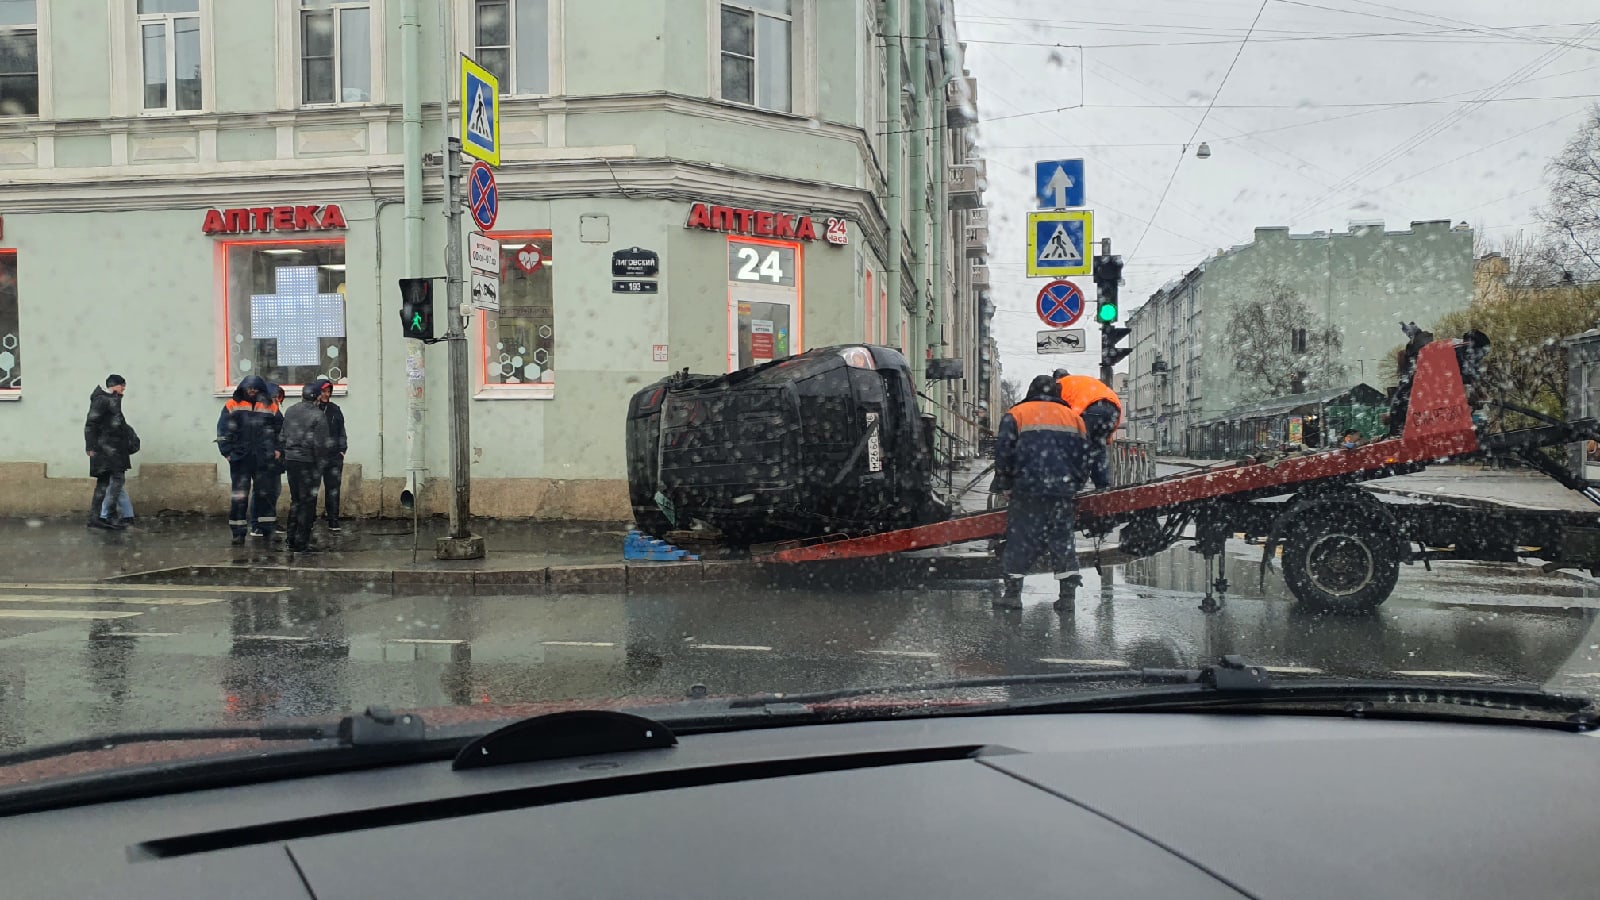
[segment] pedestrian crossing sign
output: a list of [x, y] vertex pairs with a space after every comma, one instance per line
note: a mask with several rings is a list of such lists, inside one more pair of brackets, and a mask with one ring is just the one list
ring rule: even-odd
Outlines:
[[463, 152], [492, 166], [500, 166], [500, 120], [498, 79], [486, 69], [463, 54], [461, 60], [461, 142]]
[[1036, 211], [1028, 213], [1028, 247], [1027, 276], [1055, 278], [1090, 274], [1092, 268], [1091, 249], [1093, 212], [1086, 210]]

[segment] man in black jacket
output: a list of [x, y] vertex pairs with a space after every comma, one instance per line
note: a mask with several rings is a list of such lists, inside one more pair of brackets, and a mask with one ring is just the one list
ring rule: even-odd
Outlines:
[[341, 532], [340, 506], [343, 463], [348, 445], [344, 419], [341, 408], [331, 400], [333, 383], [327, 379], [318, 379], [315, 383], [319, 392], [319, 401], [329, 425], [330, 452], [322, 470], [322, 481], [327, 528], [331, 532]]
[[302, 400], [284, 414], [282, 437], [291, 495], [290, 520], [287, 544], [290, 551], [303, 552], [311, 551], [310, 538], [316, 512], [318, 485], [332, 451], [328, 421], [320, 405], [321, 392], [315, 383], [302, 388]]
[[125, 378], [116, 374], [107, 376], [104, 388], [97, 386], [92, 394], [84, 428], [85, 450], [89, 459], [90, 473], [96, 482], [87, 525], [91, 528], [115, 530], [127, 527], [120, 519], [110, 520], [100, 514], [108, 500], [110, 508], [115, 510], [122, 492], [126, 473], [131, 467], [130, 456], [139, 451], [139, 440], [132, 427], [128, 425], [121, 411], [121, 402], [126, 386]]

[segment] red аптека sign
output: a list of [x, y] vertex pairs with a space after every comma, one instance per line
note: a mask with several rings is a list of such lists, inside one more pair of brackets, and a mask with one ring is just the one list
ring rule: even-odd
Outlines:
[[817, 228], [810, 216], [780, 213], [697, 203], [691, 207], [686, 228], [733, 233], [752, 236], [811, 241], [818, 240]]
[[295, 232], [342, 229], [348, 228], [340, 206], [331, 204], [324, 206], [310, 205], [245, 208], [241, 209], [208, 210], [205, 216], [203, 230], [205, 234], [221, 234]]

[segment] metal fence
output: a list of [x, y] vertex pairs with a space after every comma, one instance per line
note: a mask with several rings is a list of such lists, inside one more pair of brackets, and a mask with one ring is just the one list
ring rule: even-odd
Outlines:
[[1114, 440], [1108, 444], [1108, 461], [1112, 484], [1118, 486], [1147, 482], [1156, 479], [1155, 446], [1154, 441]]

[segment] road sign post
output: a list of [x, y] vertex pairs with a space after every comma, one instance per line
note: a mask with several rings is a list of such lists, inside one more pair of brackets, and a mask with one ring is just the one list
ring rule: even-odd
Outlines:
[[[493, 224], [498, 211], [498, 195], [490, 165], [500, 164], [499, 91], [495, 76], [463, 54], [459, 61], [461, 92], [461, 135], [447, 134], [444, 148], [446, 237], [446, 333], [449, 382], [449, 440], [452, 485], [448, 534], [437, 541], [435, 555], [441, 559], [478, 559], [486, 554], [484, 539], [470, 532], [470, 388], [465, 327], [472, 306], [463, 302], [461, 157], [464, 152], [478, 160], [473, 167], [469, 203], [475, 223], [487, 231]], [[481, 293], [474, 274], [474, 299]], [[498, 305], [498, 286], [496, 282], [494, 302]]]
[[1088, 210], [1070, 210], [1066, 211], [1034, 211], [1028, 213], [1027, 242], [1028, 259], [1026, 273], [1028, 277], [1061, 277], [1090, 274], [1093, 233], [1093, 213]]

